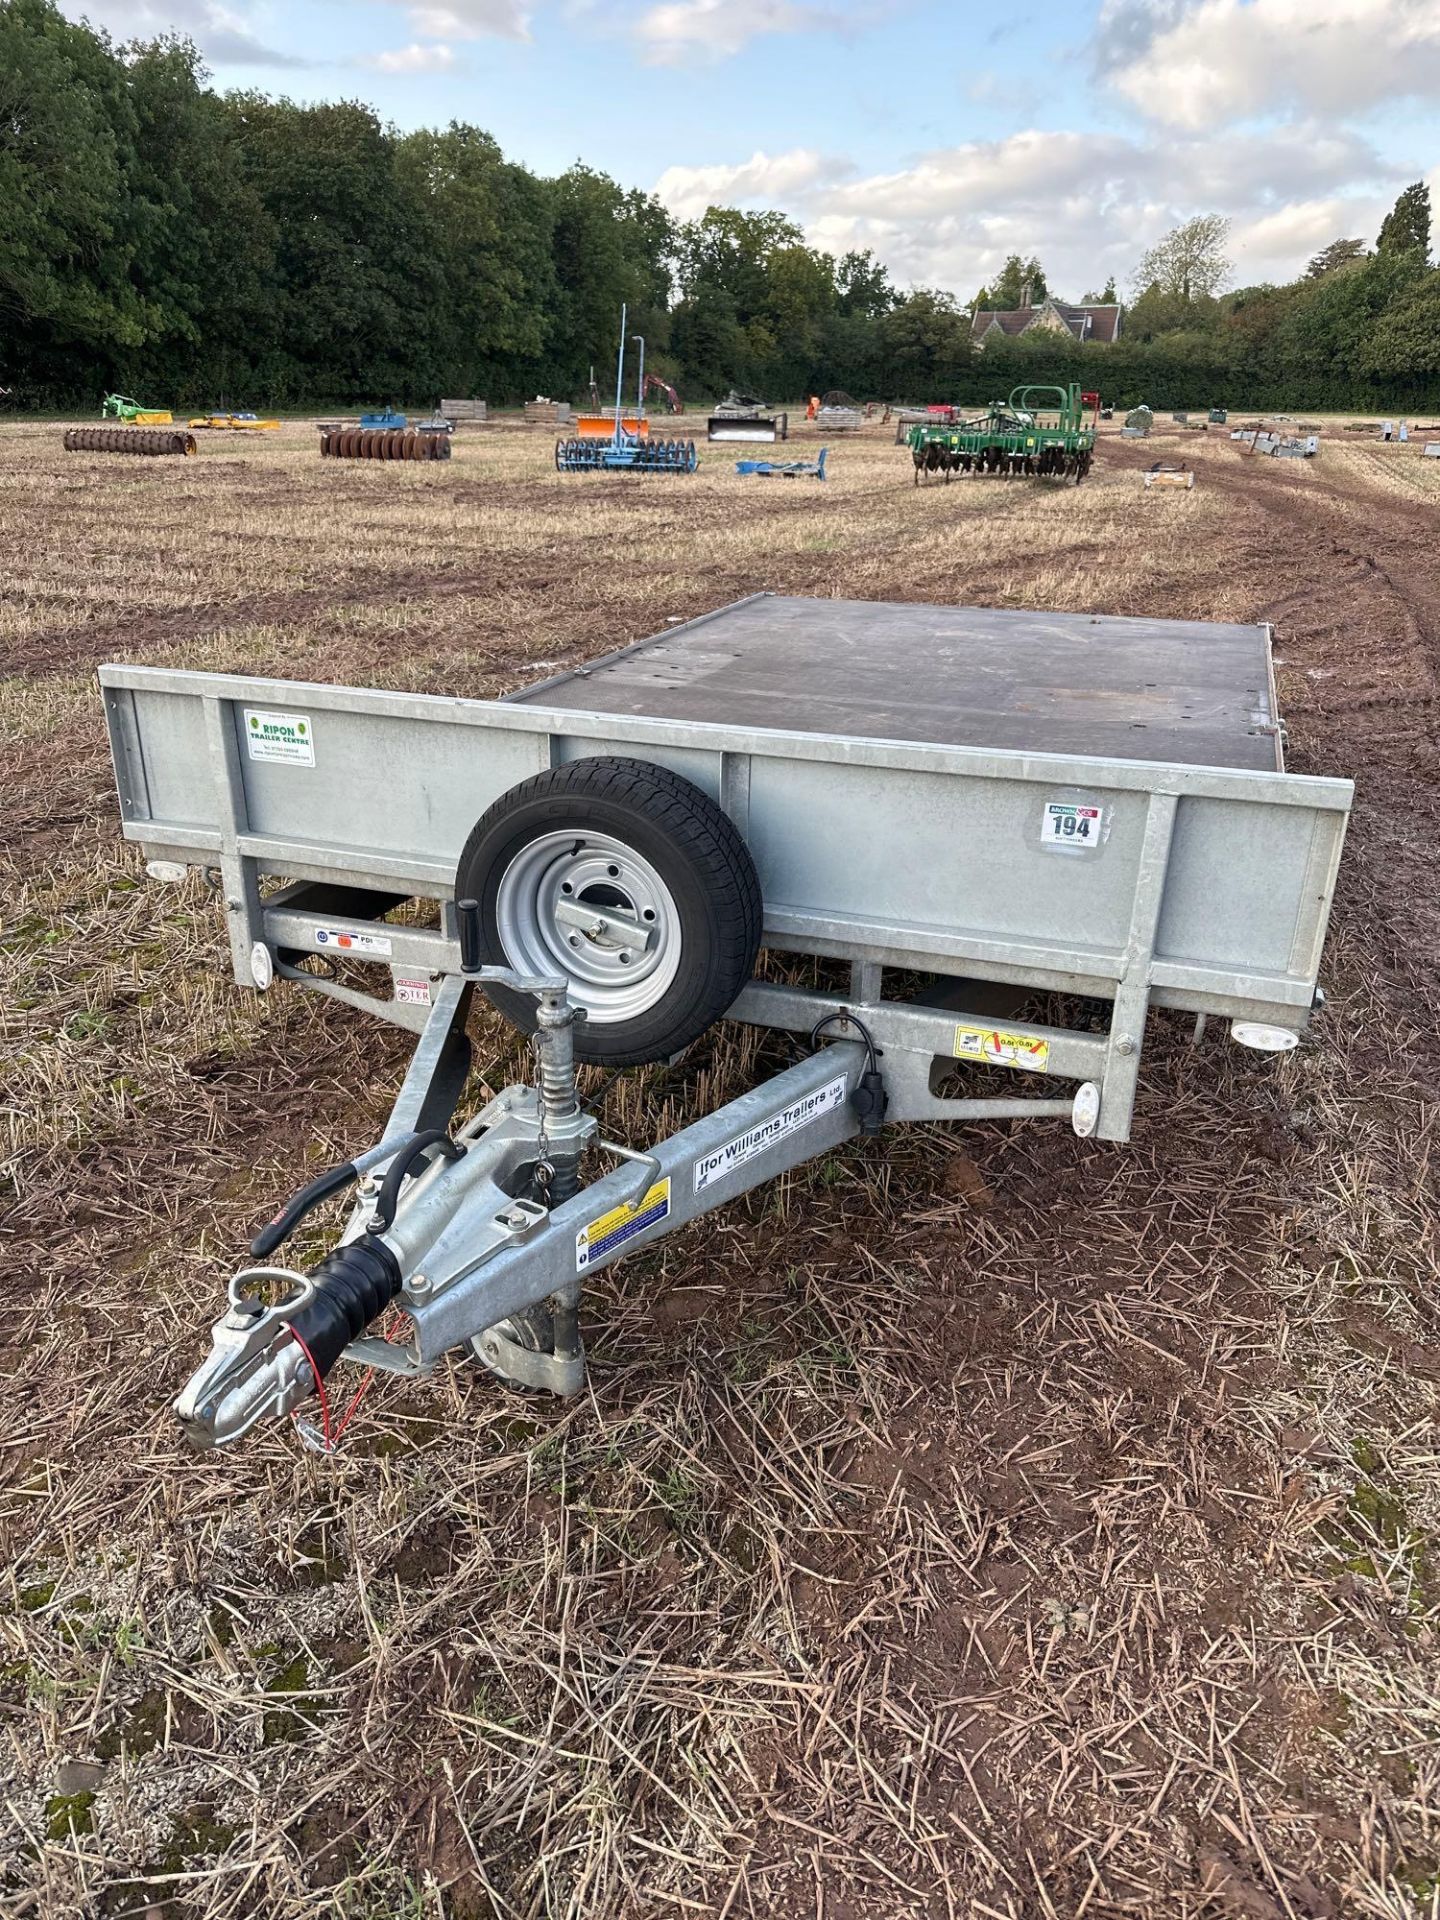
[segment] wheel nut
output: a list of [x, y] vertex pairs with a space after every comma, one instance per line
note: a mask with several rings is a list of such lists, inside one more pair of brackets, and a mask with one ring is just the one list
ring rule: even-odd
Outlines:
[[629, 951], [622, 951], [619, 955], [620, 964], [630, 964], [632, 956]]

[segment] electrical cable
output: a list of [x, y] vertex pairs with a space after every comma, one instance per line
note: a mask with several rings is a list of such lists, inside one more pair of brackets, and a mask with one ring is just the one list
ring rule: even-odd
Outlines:
[[810, 1030], [810, 1044], [812, 1053], [823, 1029], [838, 1023], [848, 1024], [859, 1033], [867, 1049], [867, 1072], [876, 1073], [879, 1053], [869, 1029], [852, 1013], [838, 1011], [824, 1016]]

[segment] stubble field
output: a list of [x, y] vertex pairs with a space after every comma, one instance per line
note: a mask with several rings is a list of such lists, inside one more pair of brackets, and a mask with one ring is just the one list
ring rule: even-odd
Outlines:
[[[740, 1920], [1082, 1920], [1391, 1920], [1440, 1915], [1440, 1478], [1434, 1181], [1440, 808], [1440, 461], [1332, 431], [1314, 463], [1249, 459], [1219, 433], [1105, 441], [1084, 487], [964, 481], [915, 489], [888, 427], [834, 445], [828, 483], [743, 481], [714, 449], [692, 479], [556, 476], [547, 437], [506, 425], [460, 433], [449, 465], [322, 463], [308, 422], [256, 441], [211, 438], [192, 461], [65, 456], [56, 426], [0, 426], [0, 717], [5, 1475], [0, 1501], [0, 1910], [16, 1916], [335, 1920]], [[409, 1044], [322, 999], [230, 987], [218, 904], [201, 879], [157, 887], [120, 839], [93, 669], [114, 658], [485, 697], [757, 590], [1273, 622], [1290, 766], [1359, 784], [1313, 1042], [1276, 1063], [1156, 1015], [1130, 1144], [1081, 1143], [1053, 1123], [909, 1128], [843, 1150], [602, 1275], [585, 1305], [590, 1385], [574, 1403], [518, 1397], [459, 1365], [404, 1393], [380, 1379], [333, 1459], [276, 1428], [221, 1456], [183, 1456], [166, 1406], [199, 1356], [245, 1238], [302, 1176], [373, 1141]], [[722, 1026], [674, 1066], [630, 1072], [605, 1097], [609, 1135], [641, 1148], [781, 1060], [770, 1041]], [[474, 1027], [480, 1092], [520, 1075], [521, 1048], [491, 1015]], [[1194, 463], [1195, 491], [1144, 494], [1138, 469], [1163, 453]]]

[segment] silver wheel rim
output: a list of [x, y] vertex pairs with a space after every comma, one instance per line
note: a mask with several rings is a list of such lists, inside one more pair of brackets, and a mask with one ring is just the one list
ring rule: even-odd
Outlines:
[[524, 974], [562, 973], [567, 978], [571, 1000], [596, 1025], [630, 1020], [651, 1010], [674, 982], [681, 958], [679, 915], [673, 896], [656, 869], [631, 848], [612, 836], [573, 829], [542, 834], [517, 853], [501, 876], [496, 897], [496, 930], [508, 964]]

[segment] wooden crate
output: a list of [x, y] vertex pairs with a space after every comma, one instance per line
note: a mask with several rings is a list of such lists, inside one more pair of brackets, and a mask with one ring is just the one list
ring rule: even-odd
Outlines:
[[440, 403], [439, 412], [455, 426], [487, 423], [487, 402], [482, 399], [443, 399]]

